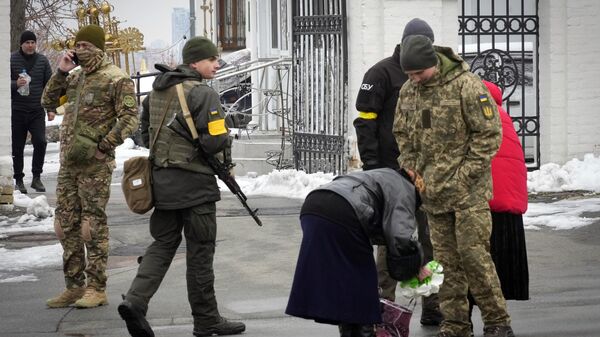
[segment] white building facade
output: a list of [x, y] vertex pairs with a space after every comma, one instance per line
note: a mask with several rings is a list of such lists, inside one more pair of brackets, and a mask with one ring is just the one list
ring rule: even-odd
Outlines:
[[[582, 158], [587, 153], [600, 154], [600, 118], [596, 117], [600, 103], [600, 84], [595, 80], [600, 73], [600, 58], [596, 57], [600, 49], [600, 22], [596, 19], [600, 12], [600, 2], [592, 0], [555, 0], [551, 1], [523, 0], [496, 1], [486, 0], [465, 0], [465, 5], [470, 11], [489, 15], [492, 2], [499, 17], [498, 8], [506, 10], [507, 21], [500, 19], [500, 23], [510, 25], [509, 29], [496, 28], [496, 32], [511, 32], [512, 36], [504, 38], [498, 34], [493, 39], [493, 48], [510, 50], [518, 62], [527, 59], [526, 65], [520, 70], [524, 83], [504, 104], [513, 118], [519, 119], [514, 125], [526, 128], [527, 137], [522, 138], [530, 167], [535, 168], [547, 162], [563, 163], [573, 158]], [[491, 45], [476, 37], [468, 36], [466, 45], [459, 24], [463, 0], [346, 0], [344, 5], [346, 53], [345, 87], [342, 94], [346, 100], [344, 137], [347, 141], [345, 147], [348, 168], [360, 165], [352, 121], [358, 116], [354, 104], [364, 73], [380, 59], [390, 56], [401, 37], [404, 26], [411, 18], [420, 17], [431, 25], [436, 37], [435, 44], [453, 47], [458, 52], [472, 52], [476, 47], [471, 41], [477, 41], [483, 51]], [[210, 31], [213, 38], [219, 41], [219, 12], [236, 13], [238, 19], [232, 21], [246, 26], [245, 47], [250, 49], [253, 59], [293, 58], [295, 48], [298, 33], [293, 23], [297, 2], [315, 12], [324, 11], [345, 1], [303, 0], [272, 0], [268, 1], [248, 0], [230, 0], [222, 2], [214, 2], [214, 14], [206, 20], [216, 24]], [[201, 32], [206, 23], [202, 18], [202, 7], [197, 5], [197, 32]], [[287, 88], [290, 96], [302, 89], [292, 84]], [[296, 54], [295, 66], [307, 55]], [[270, 123], [268, 127], [274, 131], [282, 125]], [[318, 42], [312, 48], [317, 49], [322, 47]], [[315, 60], [323, 56], [316, 52]], [[267, 78], [267, 82], [274, 77], [272, 73]], [[316, 100], [329, 99], [324, 95]], [[330, 113], [326, 106], [323, 115]], [[227, 8], [216, 8], [224, 3]], [[254, 111], [257, 116], [265, 111]], [[335, 71], [341, 71], [342, 67], [335, 67]], [[523, 25], [524, 30], [518, 30], [519, 25]]]
[[0, 3], [0, 53], [5, 56], [0, 57], [0, 76], [3, 80], [0, 83], [0, 180], [0, 209], [4, 205], [8, 205], [12, 204], [12, 187], [13, 189], [11, 146], [11, 108], [10, 77], [10, 0], [2, 0]]

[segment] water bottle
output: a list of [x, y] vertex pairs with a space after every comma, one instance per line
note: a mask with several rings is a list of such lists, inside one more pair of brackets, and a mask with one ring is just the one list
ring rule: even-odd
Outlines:
[[26, 69], [23, 69], [21, 73], [19, 75], [20, 78], [24, 78], [26, 80], [26, 84], [22, 86], [17, 89], [18, 93], [22, 95], [23, 96], [28, 96], [30, 92], [29, 88], [30, 80], [31, 82], [31, 77], [27, 74]]

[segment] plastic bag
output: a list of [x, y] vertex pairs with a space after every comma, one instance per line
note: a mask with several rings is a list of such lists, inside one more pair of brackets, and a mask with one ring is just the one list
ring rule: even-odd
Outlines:
[[427, 296], [439, 292], [439, 288], [443, 282], [444, 278], [442, 265], [434, 260], [427, 263], [425, 267], [432, 272], [431, 276], [419, 281], [417, 277], [413, 277], [413, 278], [399, 283], [400, 291], [401, 295], [407, 298], [415, 298], [421, 296]]
[[27, 73], [25, 69], [23, 69], [23, 71], [19, 74], [19, 78], [23, 78], [26, 80], [26, 84], [18, 88], [17, 91], [20, 95], [24, 96], [28, 96], [30, 92], [29, 83], [31, 82], [31, 78]]

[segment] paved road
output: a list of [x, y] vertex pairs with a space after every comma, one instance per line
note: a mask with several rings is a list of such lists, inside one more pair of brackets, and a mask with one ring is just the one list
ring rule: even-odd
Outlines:
[[[264, 226], [260, 228], [245, 214], [232, 195], [224, 193], [224, 200], [218, 204], [219, 229], [215, 265], [217, 298], [223, 315], [232, 319], [242, 319], [248, 326], [244, 336], [253, 337], [290, 336], [297, 337], [333, 337], [338, 335], [335, 327], [289, 317], [283, 313], [287, 300], [301, 238], [297, 218], [301, 200], [267, 197], [250, 197], [251, 205], [261, 208]], [[600, 336], [600, 267], [600, 220], [593, 224], [576, 230], [562, 231], [543, 230], [527, 231], [531, 280], [531, 301], [508, 303], [516, 336], [557, 337], [585, 337]], [[121, 293], [126, 292], [137, 268], [136, 257], [142, 254], [150, 239], [147, 228], [148, 216], [133, 215], [126, 209], [119, 186], [115, 186], [108, 209], [111, 235], [111, 255], [109, 259], [108, 306], [94, 309], [46, 309], [44, 302], [64, 287], [60, 267], [35, 270], [38, 282], [8, 283], [0, 284], [0, 336], [13, 337], [54, 336], [127, 336], [125, 325], [116, 312]], [[158, 292], [151, 302], [148, 317], [158, 336], [191, 336], [192, 322], [186, 296], [184, 248], [181, 248]], [[417, 306], [411, 325], [411, 337], [435, 336], [437, 330], [421, 327], [418, 323], [421, 309]], [[482, 336], [481, 322], [478, 315], [474, 317], [476, 336]], [[53, 191], [55, 184], [50, 177], [46, 183], [49, 191]], [[46, 193], [52, 205], [55, 201], [52, 193]], [[33, 241], [29, 245], [42, 244]], [[56, 243], [52, 240], [41, 243]]]

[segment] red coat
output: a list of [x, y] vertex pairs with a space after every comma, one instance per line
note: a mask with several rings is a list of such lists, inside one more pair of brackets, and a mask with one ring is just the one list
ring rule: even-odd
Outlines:
[[511, 118], [502, 107], [502, 92], [496, 85], [490, 82], [483, 81], [487, 87], [497, 104], [502, 123], [502, 129], [503, 135], [501, 145], [497, 153], [491, 162], [493, 185], [493, 198], [489, 202], [490, 207], [492, 212], [506, 212], [516, 214], [523, 214], [527, 209], [528, 202], [527, 183], [527, 169], [525, 165], [524, 156], [522, 148]]

